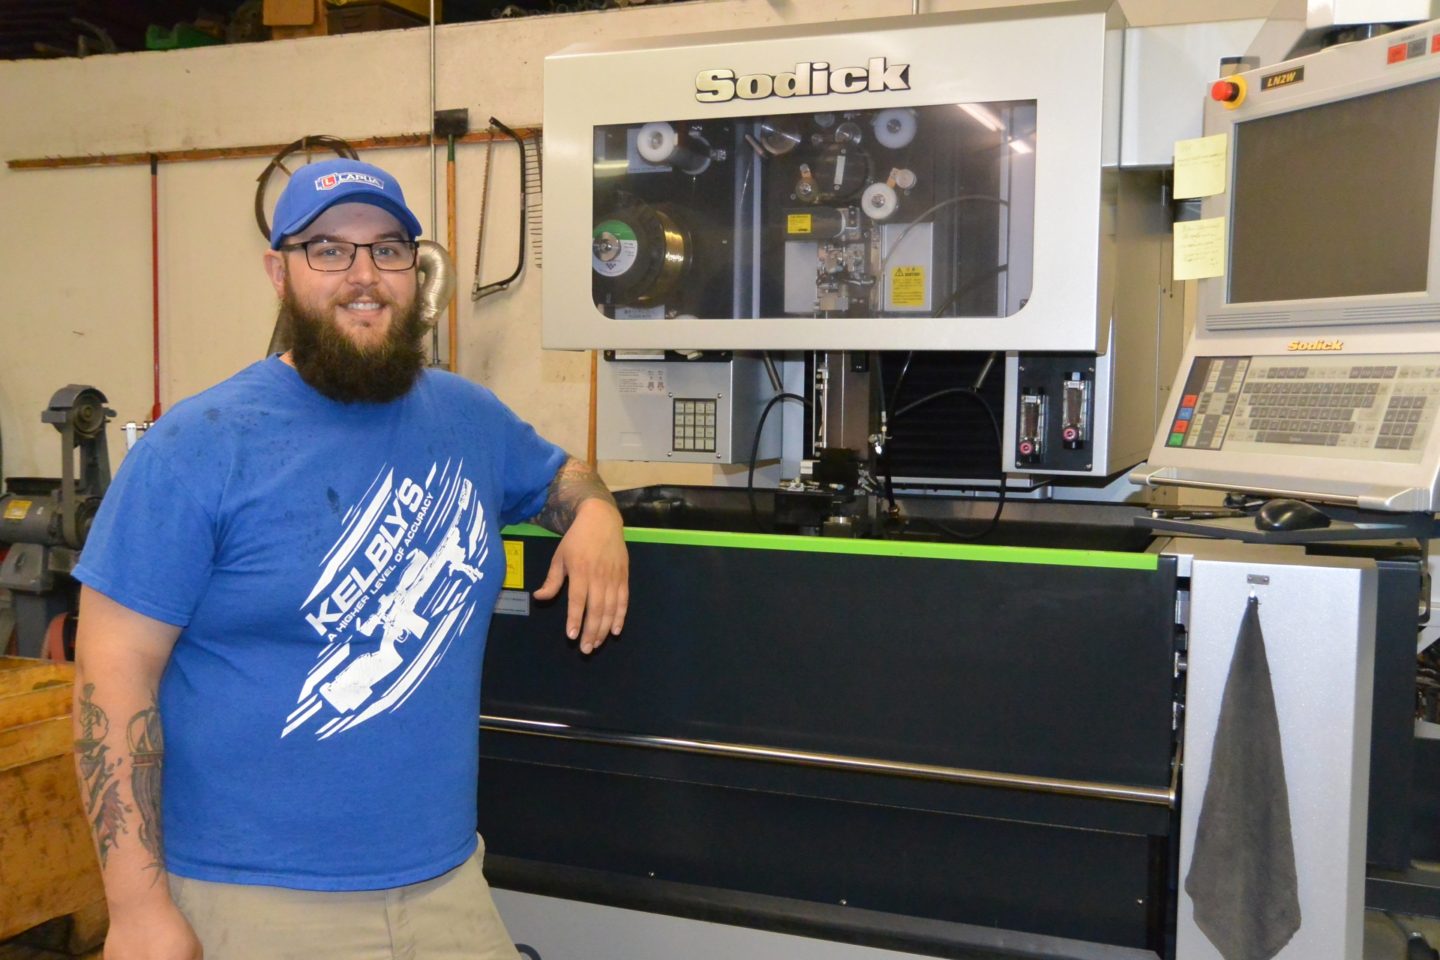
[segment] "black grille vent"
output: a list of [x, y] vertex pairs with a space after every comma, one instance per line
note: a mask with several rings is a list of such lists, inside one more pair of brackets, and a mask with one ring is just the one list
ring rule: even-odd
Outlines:
[[[903, 382], [899, 381], [908, 353], [888, 352], [880, 354], [890, 419], [889, 473], [894, 478], [920, 478], [959, 482], [975, 479], [996, 480], [1000, 475], [1001, 456], [994, 431], [983, 407], [970, 396], [952, 395], [929, 401], [896, 418], [893, 414], [913, 402], [948, 388], [973, 386], [990, 353], [965, 352], [915, 352]], [[1004, 411], [1004, 355], [998, 354], [979, 392], [1003, 430]], [[898, 381], [900, 389], [897, 403], [894, 392]]]

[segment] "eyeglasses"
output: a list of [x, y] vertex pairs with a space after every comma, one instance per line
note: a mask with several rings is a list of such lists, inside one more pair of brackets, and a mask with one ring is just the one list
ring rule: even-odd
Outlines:
[[306, 261], [311, 269], [324, 272], [340, 272], [350, 269], [360, 248], [367, 248], [376, 268], [383, 271], [401, 271], [410, 269], [416, 263], [417, 243], [413, 241], [389, 240], [361, 243], [323, 239], [281, 245], [280, 249], [286, 251], [301, 249], [305, 251]]

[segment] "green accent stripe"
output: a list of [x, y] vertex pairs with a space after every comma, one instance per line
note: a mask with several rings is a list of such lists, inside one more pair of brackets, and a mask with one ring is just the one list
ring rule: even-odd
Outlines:
[[[1153, 571], [1158, 568], [1158, 556], [1154, 554], [1104, 551], [882, 540], [827, 538], [772, 534], [762, 534], [627, 527], [624, 534], [627, 542], [688, 546], [854, 555], [1030, 564]], [[504, 528], [501, 535], [555, 538], [556, 534], [532, 524], [518, 524]]]

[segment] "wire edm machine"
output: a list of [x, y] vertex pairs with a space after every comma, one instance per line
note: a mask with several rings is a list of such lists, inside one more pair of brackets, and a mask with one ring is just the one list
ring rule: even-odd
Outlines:
[[[1400, 910], [1431, 902], [1411, 862], [1437, 856], [1426, 834], [1414, 735], [1417, 599], [1429, 601], [1424, 551], [1440, 458], [1433, 434], [1440, 364], [1433, 180], [1440, 67], [1435, 25], [1404, 30], [1401, 63], [1382, 37], [1226, 79], [1249, 96], [1209, 104], [1205, 133], [1227, 135], [1225, 188], [1199, 211], [1228, 241], [1227, 277], [1202, 281], [1198, 328], [1180, 363], [1180, 306], [1172, 286], [1168, 144], [1201, 131], [1178, 126], [1158, 159], [1139, 143], [1178, 111], [1148, 104], [1147, 40], [1108, 2], [1076, 3], [574, 47], [546, 61], [547, 203], [544, 345], [601, 350], [600, 457], [716, 464], [716, 485], [624, 492], [633, 588], [626, 633], [592, 659], [529, 639], [564, 617], [525, 594], [542, 580], [555, 540], [533, 527], [507, 530], [513, 572], [491, 628], [481, 726], [481, 821], [497, 903], [527, 951], [545, 960], [603, 953], [647, 957], [1220, 957], [1204, 919], [1217, 903], [1196, 865], [1221, 847], [1202, 822], [1208, 795], [1228, 783], [1220, 750], [1233, 653], [1254, 618], [1270, 653], [1271, 741], [1283, 759], [1261, 812], [1284, 808], [1299, 923], [1278, 957], [1355, 958], [1366, 904]], [[1236, 491], [1218, 526], [1195, 528], [1196, 510], [1151, 509], [1139, 484]], [[1320, 545], [1301, 519], [1255, 520], [1267, 494], [1321, 503], [1357, 541]], [[1327, 177], [1399, 154], [1406, 174], [1348, 194]], [[1399, 263], [1370, 252], [1399, 236], [1408, 250]], [[574, 798], [575, 817], [535, 797]], [[1267, 82], [1275, 70], [1305, 76], [1305, 84]], [[614, 97], [580, 96], [604, 78]]]

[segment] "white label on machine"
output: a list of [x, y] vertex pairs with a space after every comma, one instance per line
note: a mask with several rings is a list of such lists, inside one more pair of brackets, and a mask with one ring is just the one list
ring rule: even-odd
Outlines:
[[[665, 305], [660, 305], [645, 307], [615, 306], [615, 319], [648, 319], [661, 320], [665, 319]], [[617, 359], [621, 359], [617, 351]], [[660, 357], [663, 358], [663, 351]]]
[[530, 616], [531, 610], [531, 598], [529, 593], [523, 590], [502, 589], [498, 597], [494, 610], [495, 614], [509, 615]]
[[620, 370], [617, 377], [618, 391], [621, 395], [660, 396], [666, 395], [665, 372], [664, 367], [640, 367]]

